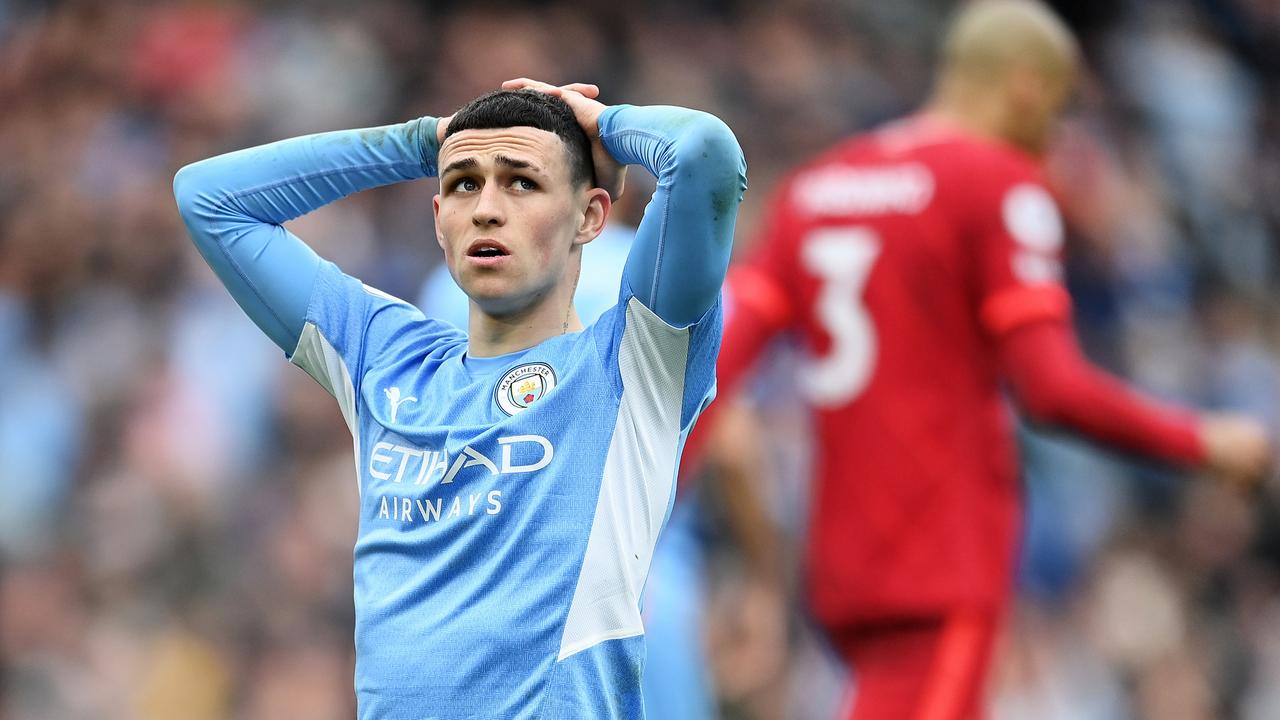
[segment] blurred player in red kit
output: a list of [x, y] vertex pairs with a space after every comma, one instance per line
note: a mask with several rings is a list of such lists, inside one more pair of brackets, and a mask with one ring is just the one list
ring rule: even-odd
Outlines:
[[856, 720], [953, 720], [982, 717], [982, 691], [994, 637], [1010, 596], [1021, 513], [1014, 439], [1001, 388], [1006, 385], [1025, 414], [1037, 422], [1066, 428], [1121, 450], [1246, 480], [1263, 474], [1271, 458], [1264, 428], [1242, 417], [1196, 414], [1150, 401], [1087, 363], [1072, 333], [1070, 300], [1061, 283], [1062, 221], [1037, 165], [1077, 73], [1078, 49], [1068, 29], [1051, 11], [1031, 1], [991, 0], [964, 7], [947, 33], [933, 96], [921, 113], [842, 143], [787, 177], [769, 206], [753, 257], [730, 273], [731, 308], [718, 368], [722, 397], [730, 396], [770, 338], [787, 329], [801, 338], [807, 357], [797, 381], [815, 410], [817, 462], [806, 573], [812, 611], [855, 678], [847, 716]]

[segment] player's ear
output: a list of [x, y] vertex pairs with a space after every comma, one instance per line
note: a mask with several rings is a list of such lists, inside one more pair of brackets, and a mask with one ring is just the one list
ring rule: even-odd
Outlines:
[[1025, 65], [1015, 65], [1007, 70], [1005, 79], [1006, 93], [1012, 104], [1015, 113], [1019, 114], [1035, 108], [1041, 101], [1045, 92], [1045, 85], [1046, 79], [1032, 68]]
[[[435, 230], [438, 246], [445, 251], [444, 237], [440, 221], [440, 194], [433, 195], [433, 213]], [[447, 260], [447, 252], [446, 257]]]
[[583, 245], [595, 239], [603, 230], [611, 210], [611, 202], [608, 191], [601, 188], [589, 188], [585, 191], [583, 211], [574, 243], [578, 245]]

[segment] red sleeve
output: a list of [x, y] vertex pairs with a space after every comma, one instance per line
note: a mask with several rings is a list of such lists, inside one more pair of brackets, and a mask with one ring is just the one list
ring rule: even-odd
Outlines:
[[1061, 284], [1061, 253], [1064, 233], [1062, 220], [1052, 196], [1041, 181], [1034, 165], [1020, 160], [994, 164], [991, 173], [985, 174], [972, 196], [974, 204], [969, 208], [977, 277], [979, 318], [984, 329], [995, 337], [1023, 324], [1043, 320], [1067, 320], [1070, 316], [1070, 299]]
[[726, 281], [726, 325], [717, 367], [718, 394], [725, 397], [735, 394], [760, 353], [774, 336], [794, 323], [798, 314], [798, 238], [805, 230], [793, 207], [791, 181], [785, 181], [770, 199], [761, 221], [760, 230], [747, 258], [730, 269]]
[[725, 285], [726, 317], [724, 334], [716, 368], [717, 378], [717, 400], [705, 410], [685, 443], [680, 476], [683, 477], [700, 463], [705, 446], [714, 429], [721, 408], [725, 406], [727, 400], [735, 396], [763, 350], [775, 336], [788, 325], [789, 312], [785, 306], [785, 295], [766, 277], [746, 265], [730, 269]]
[[1021, 157], [996, 157], [975, 188], [970, 227], [974, 233], [980, 322], [995, 343], [1002, 372], [1025, 412], [1035, 421], [1069, 429], [1118, 449], [1180, 464], [1197, 464], [1206, 460], [1194, 413], [1163, 405], [1145, 397], [1093, 366], [1081, 353], [1070, 327], [1070, 298], [1061, 283], [1061, 253], [1064, 235], [1063, 220], [1035, 165]]
[[1197, 432], [1198, 423], [1194, 413], [1155, 402], [1095, 367], [1084, 358], [1068, 324], [1056, 321], [1025, 324], [997, 339], [997, 348], [1001, 369], [1025, 413], [1037, 422], [1066, 428], [1123, 451], [1136, 453], [1168, 462], [1187, 465], [1204, 463], [1207, 455]]
[[726, 281], [726, 323], [720, 352], [717, 361], [717, 394], [726, 397], [735, 395], [760, 354], [773, 338], [790, 324], [792, 315], [790, 301], [785, 292], [769, 275], [748, 264], [731, 268]]
[[[727, 399], [736, 395], [762, 352], [773, 338], [792, 323], [795, 315], [793, 290], [795, 246], [793, 240], [796, 228], [792, 218], [784, 184], [767, 211], [761, 233], [749, 259], [730, 268], [725, 284], [725, 327], [717, 365], [717, 397]], [[681, 477], [699, 463], [708, 438], [712, 433], [723, 402], [713, 402], [702, 415], [686, 442], [682, 462]]]

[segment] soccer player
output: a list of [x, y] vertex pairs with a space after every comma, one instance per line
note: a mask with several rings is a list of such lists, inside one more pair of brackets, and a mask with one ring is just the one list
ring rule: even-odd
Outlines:
[[1270, 453], [1263, 428], [1246, 419], [1193, 413], [1152, 402], [1096, 369], [1083, 358], [1072, 333], [1069, 298], [1061, 283], [1062, 221], [1036, 162], [1071, 89], [1079, 52], [1067, 28], [1046, 7], [1022, 0], [993, 0], [964, 6], [948, 32], [933, 96], [922, 113], [839, 144], [789, 176], [772, 199], [754, 256], [731, 272], [727, 290], [732, 299], [718, 371], [722, 396], [728, 397], [768, 340], [786, 329], [797, 334], [809, 355], [797, 379], [816, 415], [816, 458], [807, 588], [812, 611], [852, 670], [854, 685], [848, 717], [860, 720], [975, 718], [981, 714], [981, 691], [995, 633], [1010, 594], [1021, 514], [1012, 426], [999, 390], [1006, 383], [1029, 418], [1067, 428], [1121, 450], [1179, 464], [1202, 465], [1240, 479], [1262, 474]]
[[[174, 181], [179, 207], [199, 250], [253, 321], [336, 399], [354, 437], [361, 502], [355, 551], [356, 687], [359, 718], [630, 718], [643, 716], [640, 688], [643, 660], [639, 600], [656, 538], [669, 512], [679, 451], [688, 429], [711, 396], [720, 329], [719, 294], [745, 180], [744, 158], [729, 128], [711, 115], [675, 107], [603, 106], [593, 85], [561, 86], [519, 79], [466, 105], [451, 117], [300, 137], [226, 155], [185, 167]], [[436, 236], [451, 272], [471, 300], [469, 332], [426, 317], [413, 306], [362, 284], [319, 257], [281, 223], [361, 189], [437, 175]], [[571, 304], [583, 246], [600, 233], [609, 214], [619, 164], [641, 164], [659, 179], [626, 264], [616, 306], [583, 329]]]

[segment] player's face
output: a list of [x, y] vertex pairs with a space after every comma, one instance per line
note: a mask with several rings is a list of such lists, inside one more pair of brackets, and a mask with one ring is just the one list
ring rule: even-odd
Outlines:
[[1043, 155], [1051, 144], [1073, 89], [1072, 79], [1068, 77], [1051, 77], [1041, 73], [1029, 74], [1022, 100], [1018, 133], [1020, 137], [1019, 144], [1034, 155]]
[[434, 199], [437, 237], [452, 275], [469, 297], [491, 316], [506, 316], [521, 313], [549, 298], [562, 296], [561, 290], [576, 281], [577, 255], [571, 251], [598, 236], [609, 208], [606, 192], [573, 183], [565, 144], [556, 134], [528, 126], [499, 129], [461, 131], [447, 138], [439, 151], [440, 193]]

